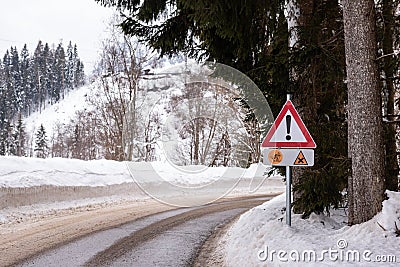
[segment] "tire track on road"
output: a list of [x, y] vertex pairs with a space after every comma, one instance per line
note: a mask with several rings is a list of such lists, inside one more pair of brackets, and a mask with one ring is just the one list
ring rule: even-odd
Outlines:
[[[45, 251], [58, 247], [95, 232], [114, 227], [139, 218], [175, 208], [155, 201], [147, 201], [145, 204], [134, 201], [115, 205], [110, 207], [97, 209], [85, 212], [81, 212], [60, 216], [45, 218], [41, 221], [32, 223], [26, 223], [16, 226], [20, 229], [15, 229], [8, 233], [2, 233], [1, 236], [2, 241], [0, 245], [1, 256], [0, 259], [0, 266], [5, 266], [16, 265]], [[146, 209], [142, 208], [146, 205]]]
[[[260, 199], [259, 197], [256, 199], [243, 199], [234, 201], [224, 202], [209, 205], [197, 208], [156, 222], [121, 239], [105, 250], [99, 253], [85, 264], [86, 267], [99, 266], [106, 266], [113, 265], [113, 263], [124, 257], [143, 244], [160, 236], [170, 230], [193, 220], [216, 213], [220, 213], [231, 210], [240, 210], [240, 213], [248, 209], [261, 204], [270, 198], [264, 198]], [[192, 263], [197, 254], [197, 250], [190, 261]], [[209, 237], [212, 232], [206, 233]], [[226, 218], [222, 222], [227, 223]], [[122, 265], [120, 260], [118, 265]]]

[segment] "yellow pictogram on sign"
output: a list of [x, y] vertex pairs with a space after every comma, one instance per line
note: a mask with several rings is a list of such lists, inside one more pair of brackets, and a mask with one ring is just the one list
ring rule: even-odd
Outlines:
[[283, 155], [281, 151], [276, 149], [272, 150], [268, 153], [268, 158], [269, 162], [273, 165], [275, 164], [279, 164], [282, 160], [283, 159]]
[[303, 151], [300, 151], [294, 163], [294, 165], [308, 165], [307, 161], [302, 152]]

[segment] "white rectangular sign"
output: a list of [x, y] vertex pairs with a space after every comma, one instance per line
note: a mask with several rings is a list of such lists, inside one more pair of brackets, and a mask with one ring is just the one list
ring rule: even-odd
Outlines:
[[268, 148], [263, 150], [263, 163], [267, 165], [280, 166], [296, 166], [300, 167], [305, 166], [314, 166], [314, 149], [290, 148]]

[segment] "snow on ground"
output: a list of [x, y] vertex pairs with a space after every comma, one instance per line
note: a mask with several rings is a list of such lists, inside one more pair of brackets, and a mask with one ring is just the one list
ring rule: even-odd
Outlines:
[[45, 217], [63, 214], [70, 214], [75, 212], [86, 211], [107, 207], [112, 205], [134, 201], [139, 203], [149, 200], [148, 196], [144, 195], [141, 197], [137, 195], [134, 197], [114, 195], [113, 196], [109, 196], [93, 198], [86, 198], [67, 201], [60, 201], [49, 203], [41, 203], [30, 205], [26, 205], [15, 207], [7, 207], [0, 210], [0, 226], [6, 224], [13, 224], [28, 221], [38, 221]]
[[34, 112], [24, 120], [26, 132], [32, 135], [37, 132], [37, 131], [42, 123], [46, 131], [47, 136], [52, 136], [53, 130], [56, 124], [68, 124], [70, 120], [74, 118], [77, 111], [86, 110], [84, 109], [89, 108], [86, 98], [93, 89], [93, 85], [86, 85], [68, 92], [65, 97], [65, 98], [56, 103], [52, 105], [48, 104], [45, 109], [40, 112]]
[[[48, 103], [41, 111], [34, 112], [29, 116], [24, 119], [25, 127], [27, 133], [32, 134], [37, 131], [41, 124], [45, 127], [47, 136], [52, 136], [53, 128], [58, 124], [66, 124], [70, 123], [71, 119], [74, 119], [77, 111], [81, 111], [93, 108], [89, 101], [91, 97], [101, 97], [94, 95], [98, 89], [100, 81], [98, 79], [93, 82], [70, 91], [66, 92], [64, 99], [60, 99], [60, 101], [52, 105]], [[158, 68], [151, 70], [151, 72], [158, 73], [164, 73], [171, 69], [173, 66], [183, 71], [185, 64], [176, 62], [172, 60], [171, 62], [167, 59], [163, 59]], [[168, 79], [151, 80], [139, 79], [140, 86], [152, 90], [168, 85]], [[191, 60], [188, 62], [192, 63], [195, 61]], [[176, 61], [179, 62], [178, 58]]]
[[[6, 156], [0, 157], [0, 187], [7, 187], [7, 188], [40, 186], [44, 185], [63, 186], [103, 186], [134, 182], [125, 162], [121, 162], [103, 159], [99, 160], [85, 161], [76, 159], [54, 158], [41, 159], [37, 158]], [[185, 185], [198, 185], [212, 182], [221, 178], [227, 170], [227, 167], [185, 166], [178, 169], [166, 162], [130, 162], [129, 164], [134, 168], [141, 169], [143, 165], [151, 164], [165, 181]], [[247, 169], [239, 168], [230, 168], [236, 176], [235, 178], [242, 178], [251, 179], [254, 177], [262, 177], [266, 166], [259, 164], [254, 164]], [[278, 187], [283, 188], [281, 184]]]
[[[168, 163], [158, 162], [149, 163], [143, 162], [129, 162], [130, 168], [137, 169], [133, 178], [125, 162], [103, 160], [84, 161], [75, 159], [53, 158], [46, 159], [4, 156], [0, 158], [0, 197], [4, 202], [3, 209], [0, 209], [0, 225], [9, 222], [16, 222], [45, 214], [50, 214], [64, 210], [76, 209], [80, 207], [84, 209], [93, 205], [98, 206], [126, 200], [133, 201], [142, 201], [151, 197], [151, 192], [143, 193], [138, 186], [131, 187], [139, 180], [146, 183], [149, 188], [155, 188], [157, 193], [164, 188], [160, 188], [160, 183], [153, 183], [153, 180], [139, 179], [141, 175], [152, 178], [156, 173], [168, 183], [192, 188], [213, 182], [219, 179], [223, 181], [230, 179], [240, 182], [229, 192], [229, 196], [240, 196], [252, 194], [262, 194], [279, 193], [284, 190], [284, 185], [280, 176], [265, 178], [263, 174], [266, 166], [259, 164], [253, 164], [249, 169], [218, 167], [207, 168], [203, 166], [188, 166], [183, 170], [176, 169]], [[168, 193], [167, 196], [172, 198], [185, 197], [175, 190]], [[222, 189], [214, 188], [210, 186], [207, 194], [219, 194]], [[148, 169], [149, 165], [158, 170], [149, 174]], [[228, 168], [233, 176], [223, 176]], [[37, 193], [45, 197], [36, 197]], [[76, 188], [71, 191], [65, 188]], [[115, 185], [121, 185], [116, 190]], [[82, 191], [86, 192], [84, 199]], [[22, 197], [25, 201], [19, 201]], [[20, 203], [29, 203], [30, 205]]]
[[123, 162], [110, 161], [104, 160], [84, 161], [75, 159], [53, 158], [43, 159], [37, 158], [17, 157], [8, 156], [0, 158], [0, 187], [26, 187], [46, 185], [63, 186], [102, 186], [116, 184], [120, 184], [126, 182], [133, 182]]
[[285, 193], [272, 200], [252, 209], [241, 216], [228, 232], [225, 239], [226, 266], [345, 266], [400, 266], [400, 237], [396, 237], [395, 230], [395, 221], [400, 228], [400, 192], [386, 192], [390, 199], [383, 201], [383, 210], [368, 222], [350, 227], [346, 225], [347, 217], [344, 209], [332, 210], [330, 217], [312, 214], [309, 219], [301, 219], [300, 215], [292, 214], [292, 228], [286, 225], [284, 212], [285, 202]]
[[[167, 163], [167, 161], [162, 162], [160, 161], [151, 163], [154, 169], [156, 169], [159, 176], [165, 180], [178, 185], [180, 184], [183, 185], [206, 184], [217, 180], [221, 178], [228, 179], [232, 176], [232, 172], [234, 177], [235, 178], [252, 179], [255, 177], [263, 177], [267, 166], [262, 164], [263, 163], [249, 165], [251, 166], [248, 169], [236, 167], [209, 167], [201, 165], [176, 166], [172, 164]], [[229, 171], [230, 176], [226, 176], [226, 173]], [[134, 164], [139, 165], [142, 163], [135, 163]], [[280, 177], [278, 179], [282, 180]]]

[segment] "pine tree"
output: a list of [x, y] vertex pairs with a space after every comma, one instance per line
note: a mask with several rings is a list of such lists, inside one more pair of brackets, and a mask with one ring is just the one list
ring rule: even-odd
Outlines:
[[376, 58], [377, 45], [375, 31], [374, 0], [345, 0], [343, 4], [344, 28], [348, 87], [348, 109], [349, 153], [352, 163], [352, 172], [348, 183], [349, 195], [349, 224], [356, 224], [364, 222], [370, 219], [382, 209], [382, 205], [384, 189], [384, 160], [383, 131], [381, 117], [381, 109], [380, 80]]
[[55, 75], [54, 79], [55, 79], [54, 85], [53, 96], [57, 102], [60, 98], [64, 98], [65, 94], [65, 67], [66, 69], [65, 53], [64, 49], [61, 43], [57, 46], [54, 57], [55, 57], [54, 75]]
[[0, 78], [1, 76], [0, 85], [0, 155], [2, 156], [6, 154], [6, 143], [5, 141], [7, 137], [7, 130], [6, 132], [7, 126], [7, 122], [8, 108], [6, 98], [6, 87], [4, 83], [4, 73], [2, 68], [1, 67]]
[[14, 128], [13, 139], [15, 150], [15, 155], [18, 156], [26, 156], [25, 152], [26, 140], [26, 136], [25, 129], [22, 118], [21, 114], [20, 112], [18, 119], [17, 124]]
[[294, 203], [294, 212], [302, 213], [305, 218], [312, 212], [320, 213], [338, 206], [342, 200], [342, 191], [347, 187], [348, 167], [349, 163], [347, 149], [347, 127], [345, 109], [344, 105], [347, 95], [345, 84], [341, 81], [345, 79], [345, 69], [342, 15], [340, 6], [334, 1], [308, 0], [296, 0], [299, 13], [295, 29], [297, 38], [296, 44], [291, 50], [290, 64], [293, 71], [291, 77], [290, 90], [293, 94], [293, 102], [299, 109], [300, 114], [317, 144], [315, 163], [313, 168], [293, 167], [292, 178], [294, 189], [293, 195]]
[[73, 71], [74, 83], [74, 87], [78, 87], [80, 83], [79, 78], [80, 61], [79, 58], [78, 53], [77, 46], [75, 43], [73, 51], [73, 64], [74, 66]]
[[34, 97], [33, 101], [36, 105], [35, 110], [37, 106], [39, 110], [39, 112], [41, 112], [44, 100], [45, 90], [44, 91], [43, 80], [43, 72], [44, 66], [43, 68], [44, 63], [43, 54], [43, 45], [41, 41], [39, 41], [34, 53], [33, 58], [33, 69], [34, 91]]
[[53, 66], [54, 62], [53, 61], [54, 59], [53, 54], [49, 47], [48, 43], [46, 43], [43, 50], [43, 63], [41, 72], [43, 73], [44, 89], [44, 102], [45, 104], [48, 100], [52, 105], [53, 101], [52, 93], [54, 80], [53, 71]]
[[[201, 60], [207, 59], [228, 65], [245, 73], [254, 81], [266, 97], [273, 113], [277, 115], [286, 98], [286, 92], [294, 93], [295, 104], [306, 120], [306, 124], [318, 143], [316, 165], [298, 176], [301, 182], [296, 189], [304, 192], [302, 199], [296, 203], [301, 213], [307, 215], [314, 211], [321, 212], [333, 205], [337, 206], [341, 199], [340, 191], [345, 188], [348, 171], [347, 148], [347, 127], [345, 113], [346, 98], [344, 53], [342, 13], [340, 4], [336, 1], [312, 0], [297, 0], [301, 11], [298, 25], [299, 45], [293, 48], [288, 48], [288, 24], [285, 10], [287, 2], [279, 1], [208, 0], [202, 1], [144, 1], [130, 2], [107, 0], [95, 0], [106, 6], [113, 6], [128, 12], [120, 26], [127, 35], [137, 36], [163, 55], [174, 55], [180, 51]], [[297, 70], [298, 78], [290, 80], [289, 73], [291, 69]], [[167, 10], [172, 4], [177, 10], [171, 14]], [[161, 15], [166, 16], [160, 24], [157, 19]]]
[[16, 145], [14, 133], [14, 125], [11, 124], [11, 122], [8, 126], [7, 132], [6, 145], [7, 148], [6, 155], [10, 155], [15, 156], [17, 152], [16, 151]]
[[394, 191], [398, 191], [399, 181], [399, 165], [397, 159], [396, 128], [395, 119], [395, 95], [396, 91], [395, 76], [399, 69], [399, 57], [394, 52], [393, 44], [398, 42], [397, 34], [393, 34], [396, 27], [395, 6], [399, 6], [399, 1], [385, 0], [381, 0], [377, 7], [378, 43], [378, 48], [380, 59], [377, 63], [380, 63], [383, 86], [383, 113], [387, 120], [384, 120], [385, 150], [385, 189]]
[[10, 146], [11, 140], [10, 131], [11, 127], [9, 121], [6, 119], [2, 119], [2, 121], [0, 122], [2, 125], [2, 127], [0, 129], [0, 155], [8, 155], [10, 151]]
[[2, 156], [6, 155], [6, 141], [5, 143], [6, 137], [7, 139], [6, 133], [4, 129], [4, 127], [3, 125], [0, 129], [0, 156]]
[[46, 132], [44, 127], [43, 124], [41, 124], [36, 134], [35, 147], [34, 151], [36, 152], [36, 157], [41, 158], [46, 158], [48, 154], [48, 148]]
[[[66, 62], [66, 56], [61, 43], [58, 45], [56, 50], [52, 49], [47, 42], [44, 46], [40, 40], [32, 56], [30, 56], [26, 43], [19, 54], [16, 47], [12, 47], [4, 53], [0, 66], [0, 155], [4, 155], [10, 153], [15, 154], [20, 154], [19, 150], [13, 147], [14, 141], [10, 140], [14, 137], [14, 131], [10, 131], [10, 127], [15, 126], [14, 124], [21, 115], [28, 115], [35, 111], [41, 112], [48, 102], [53, 104], [65, 95], [66, 82], [69, 82], [71, 89], [84, 83], [83, 63], [78, 59], [78, 49], [70, 43], [69, 50], [68, 65]], [[65, 77], [68, 73], [69, 78]]]
[[76, 63], [76, 72], [75, 76], [76, 78], [76, 82], [75, 86], [77, 87], [81, 86], [85, 84], [84, 64], [79, 60]]
[[14, 120], [20, 111], [25, 115], [37, 110], [41, 111], [46, 106], [46, 102], [53, 103], [57, 102], [60, 98], [64, 97], [66, 88], [72, 89], [83, 84], [85, 79], [83, 63], [79, 60], [77, 45], [73, 46], [70, 42], [67, 56], [61, 42], [56, 49], [52, 49], [48, 43], [44, 44], [39, 41], [32, 57], [30, 56], [26, 43], [19, 55], [16, 47], [11, 47], [4, 55], [1, 67], [1, 74], [0, 81], [4, 90], [4, 96], [7, 103], [7, 118]]
[[67, 48], [66, 57], [65, 79], [65, 83], [67, 90], [70, 90], [74, 88], [74, 75], [75, 63], [73, 49], [72, 42], [70, 41]]
[[23, 107], [24, 95], [24, 90], [22, 86], [20, 67], [19, 55], [17, 50], [16, 47], [12, 48], [11, 47], [10, 62], [10, 72], [12, 83], [12, 88], [9, 88], [14, 91], [13, 96], [14, 94], [13, 100], [15, 101], [13, 104], [14, 108], [16, 112], [20, 112], [21, 111]]
[[78, 87], [84, 84], [84, 78], [85, 80], [84, 73], [84, 66], [82, 62], [80, 60], [78, 53], [78, 49], [76, 44], [75, 43], [73, 50], [73, 71], [74, 83], [74, 87]]
[[15, 91], [13, 83], [12, 70], [12, 66], [11, 57], [9, 51], [7, 50], [5, 56], [4, 54], [3, 63], [3, 77], [4, 81], [5, 97], [5, 104], [7, 108], [6, 112], [7, 112], [6, 120], [7, 119], [9, 119], [13, 117], [15, 113], [15, 104], [17, 101], [16, 91]]
[[21, 51], [20, 58], [21, 85], [22, 89], [24, 93], [23, 96], [23, 113], [28, 116], [31, 112], [32, 98], [33, 97], [32, 90], [32, 82], [31, 78], [32, 72], [31, 68], [29, 52], [26, 43]]

